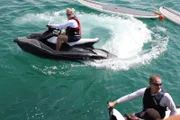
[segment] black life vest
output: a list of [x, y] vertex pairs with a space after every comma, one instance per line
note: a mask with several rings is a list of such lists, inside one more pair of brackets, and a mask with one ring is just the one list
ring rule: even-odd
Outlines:
[[157, 94], [153, 96], [152, 96], [151, 92], [151, 88], [149, 87], [147, 88], [146, 88], [143, 99], [143, 111], [144, 111], [149, 108], [153, 108], [158, 111], [162, 119], [163, 117], [164, 119], [165, 115], [166, 107], [164, 107], [160, 106], [160, 102], [165, 93], [165, 92], [162, 88], [161, 92], [160, 92]]
[[68, 36], [81, 35], [82, 35], [81, 29], [81, 25], [77, 17], [74, 17], [70, 19], [74, 19], [78, 24], [79, 25], [75, 28], [67, 27], [66, 30], [66, 35]]

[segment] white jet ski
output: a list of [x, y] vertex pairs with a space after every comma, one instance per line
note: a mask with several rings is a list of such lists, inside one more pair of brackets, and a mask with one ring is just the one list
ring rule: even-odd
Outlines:
[[[107, 109], [109, 110], [109, 120], [125, 120], [123, 116], [119, 111], [114, 108], [110, 107], [112, 108]], [[165, 118], [168, 118], [169, 117], [170, 111], [168, 110], [167, 109]], [[178, 113], [180, 114], [180, 106], [176, 106], [177, 108]]]

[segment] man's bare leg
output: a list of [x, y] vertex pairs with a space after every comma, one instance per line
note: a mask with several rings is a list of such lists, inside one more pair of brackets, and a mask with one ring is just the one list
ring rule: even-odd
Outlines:
[[59, 51], [61, 47], [62, 41], [66, 42], [67, 40], [68, 42], [68, 37], [69, 36], [65, 35], [62, 34], [58, 36], [56, 46], [56, 51]]

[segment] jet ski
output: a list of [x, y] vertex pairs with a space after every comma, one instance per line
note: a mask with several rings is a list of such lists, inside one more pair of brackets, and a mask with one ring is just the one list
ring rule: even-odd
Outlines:
[[114, 108], [110, 107], [109, 109], [108, 107], [109, 113], [109, 120], [125, 120], [125, 119], [121, 113]]
[[31, 53], [40, 57], [53, 59], [60, 60], [66, 59], [67, 60], [87, 60], [102, 59], [106, 59], [111, 58], [116, 56], [112, 54], [107, 51], [102, 49], [94, 48], [93, 45], [98, 42], [98, 38], [88, 39], [80, 39], [79, 41], [73, 42], [66, 42], [62, 43], [62, 45], [60, 51], [55, 51], [57, 39], [58, 35], [62, 32], [56, 29], [48, 27], [48, 30], [43, 32], [35, 33], [31, 33], [33, 34], [23, 37], [19, 37], [13, 40], [16, 42], [21, 49], [27, 52]]
[[[108, 107], [109, 115], [109, 120], [125, 120], [125, 119], [121, 113], [117, 110], [114, 108], [110, 107], [109, 109]], [[170, 114], [170, 111], [168, 110], [167, 109], [165, 118], [168, 118]], [[178, 105], [176, 105], [176, 106], [178, 113], [179, 115], [180, 113], [180, 106]]]

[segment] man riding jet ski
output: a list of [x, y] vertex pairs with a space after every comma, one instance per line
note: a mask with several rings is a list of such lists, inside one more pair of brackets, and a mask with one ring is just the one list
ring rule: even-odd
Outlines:
[[[115, 56], [102, 49], [94, 49], [93, 44], [97, 42], [99, 38], [89, 39], [81, 39], [81, 27], [80, 23], [78, 19], [74, 14], [74, 10], [70, 8], [67, 8], [66, 13], [68, 20], [68, 21], [62, 24], [57, 25], [55, 24], [48, 24], [47, 26], [49, 29], [47, 31], [39, 33], [34, 33], [28, 36], [24, 37], [19, 37], [14, 40], [22, 49], [26, 51], [42, 57], [57, 59], [67, 59], [71, 60], [84, 59], [105, 59]], [[61, 29], [63, 29], [66, 28], [66, 32], [62, 33], [61, 33]], [[54, 29], [60, 31], [59, 33], [55, 33]]]
[[61, 47], [62, 42], [73, 42], [77, 41], [81, 39], [82, 31], [81, 24], [79, 20], [75, 14], [74, 15], [75, 10], [72, 8], [67, 8], [66, 11], [67, 21], [63, 23], [59, 24], [48, 24], [47, 26], [52, 28], [59, 29], [65, 29], [65, 32], [62, 33], [58, 35], [57, 40], [56, 46], [56, 50], [59, 51]]

